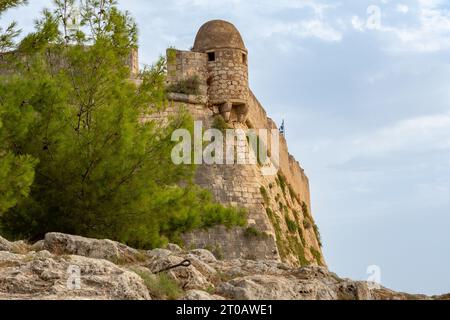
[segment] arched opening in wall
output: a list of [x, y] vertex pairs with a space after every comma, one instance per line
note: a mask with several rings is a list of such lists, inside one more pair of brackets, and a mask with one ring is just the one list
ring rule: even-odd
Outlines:
[[245, 65], [247, 65], [247, 56], [244, 52], [242, 55], [242, 63]]
[[215, 53], [216, 52], [210, 52], [206, 53], [208, 54], [208, 61], [211, 62], [215, 61], [216, 60]]

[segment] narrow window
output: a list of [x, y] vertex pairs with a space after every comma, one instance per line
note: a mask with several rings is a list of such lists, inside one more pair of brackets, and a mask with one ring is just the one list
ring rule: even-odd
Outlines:
[[216, 57], [215, 59], [215, 52], [208, 52], [208, 61], [213, 62], [211, 61], [215, 61]]
[[242, 55], [242, 63], [246, 65], [247, 65], [247, 56], [244, 52]]

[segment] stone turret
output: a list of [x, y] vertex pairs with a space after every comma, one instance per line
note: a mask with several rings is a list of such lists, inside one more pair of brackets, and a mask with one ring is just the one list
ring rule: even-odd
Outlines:
[[206, 53], [207, 55], [207, 68], [208, 76], [207, 80], [209, 104], [218, 107], [221, 114], [227, 122], [232, 121], [245, 122], [248, 111], [249, 85], [248, 84], [248, 70], [247, 59], [248, 53], [241, 36], [239, 32], [233, 24], [222, 20], [213, 20], [204, 24], [198, 31], [192, 51]]

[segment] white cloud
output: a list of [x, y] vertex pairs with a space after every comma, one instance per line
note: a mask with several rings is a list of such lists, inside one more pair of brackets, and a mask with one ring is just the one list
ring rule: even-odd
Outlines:
[[396, 10], [401, 13], [405, 14], [409, 12], [409, 7], [407, 5], [403, 4], [398, 4]]
[[[371, 30], [376, 30], [385, 34], [382, 40], [386, 42], [384, 49], [392, 53], [412, 52], [421, 53], [429, 53], [444, 50], [450, 50], [450, 10], [444, 7], [442, 0], [418, 0], [414, 11], [412, 7], [401, 3], [396, 5], [393, 11], [389, 11], [386, 6], [380, 8], [383, 18], [380, 26]], [[366, 16], [362, 17], [355, 15], [350, 19], [350, 23], [353, 29], [363, 32], [369, 29], [366, 22]], [[407, 25], [399, 18], [399, 14], [404, 15], [408, 14], [409, 20]], [[411, 12], [415, 13], [415, 15], [409, 14]]]
[[365, 23], [362, 19], [357, 16], [353, 16], [351, 20], [351, 23], [354, 29], [362, 32], [363, 31], [365, 30]]
[[324, 41], [331, 42], [338, 42], [342, 40], [342, 34], [338, 31], [332, 27], [328, 25], [319, 19], [311, 19], [298, 22], [292, 22], [284, 23], [280, 22], [273, 26], [266, 32], [265, 36], [272, 36], [276, 34], [292, 35], [293, 36], [304, 39], [305, 38], [317, 38]]
[[423, 53], [445, 50], [450, 50], [450, 11], [441, 7], [442, 0], [418, 0], [418, 17], [417, 15], [418, 26], [412, 27], [383, 26], [381, 31], [393, 34], [395, 36], [396, 42], [391, 43], [387, 49], [392, 52], [402, 52], [407, 51]]
[[418, 117], [399, 121], [393, 125], [382, 128], [372, 134], [366, 136], [353, 141], [353, 145], [358, 152], [367, 155], [382, 155], [397, 151], [419, 151], [442, 150], [446, 149], [450, 150], [450, 113], [438, 114]]

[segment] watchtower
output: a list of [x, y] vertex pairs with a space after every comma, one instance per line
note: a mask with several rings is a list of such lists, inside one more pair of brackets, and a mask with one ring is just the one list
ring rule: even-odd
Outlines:
[[227, 21], [219, 20], [213, 20], [204, 24], [198, 31], [192, 51], [199, 52], [207, 54], [207, 74], [208, 94], [209, 104], [218, 107], [221, 114], [227, 122], [234, 121], [241, 122], [245, 122], [248, 111], [249, 85], [248, 82], [248, 53], [241, 36], [239, 32], [235, 26]]

